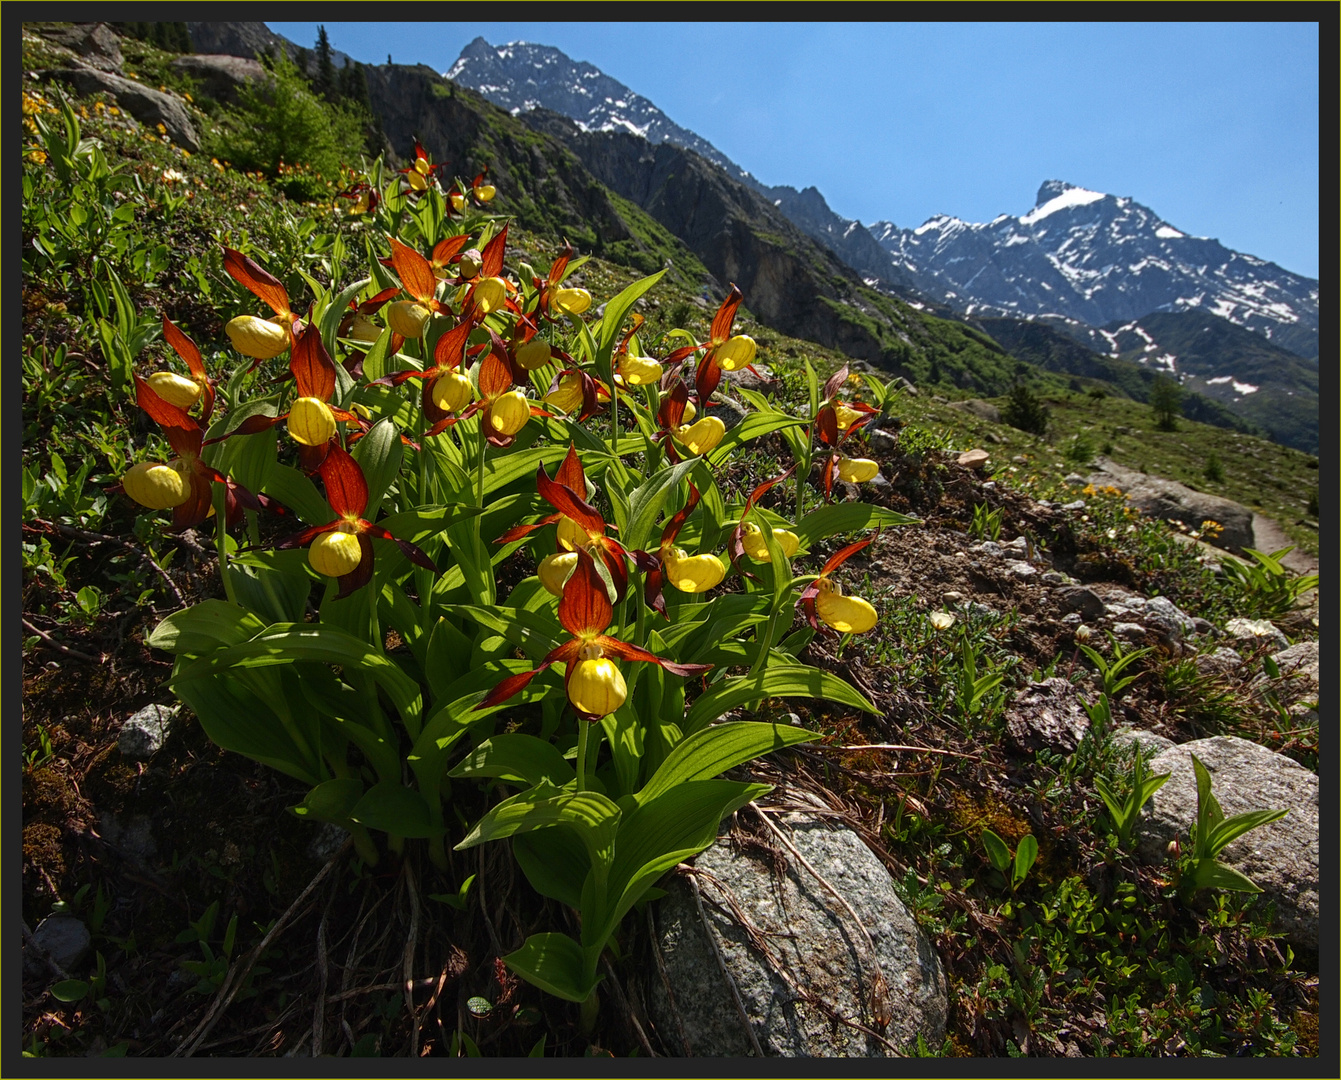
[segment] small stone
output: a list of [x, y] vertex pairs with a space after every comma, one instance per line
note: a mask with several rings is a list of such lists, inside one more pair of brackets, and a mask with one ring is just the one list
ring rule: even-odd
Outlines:
[[124, 757], [137, 761], [147, 760], [160, 750], [169, 737], [181, 708], [174, 705], [151, 704], [135, 713], [124, 722], [118, 736], [118, 748]]
[[[69, 916], [54, 915], [43, 920], [35, 929], [32, 936], [33, 944], [48, 955], [55, 964], [68, 973], [74, 969], [88, 956], [91, 940], [90, 932], [79, 919]], [[39, 973], [48, 967], [38, 956], [25, 952], [25, 966], [31, 973]]]
[[963, 467], [976, 470], [983, 468], [989, 459], [989, 454], [984, 450], [975, 448], [960, 454], [957, 459], [957, 464]]
[[1105, 606], [1099, 596], [1090, 589], [1080, 586], [1066, 586], [1056, 590], [1054, 594], [1060, 606], [1065, 610], [1079, 613], [1086, 619], [1098, 619], [1105, 611]]
[[1146, 640], [1148, 630], [1143, 625], [1126, 622], [1117, 622], [1112, 631], [1119, 637], [1133, 643], [1140, 644]]
[[306, 850], [308, 857], [317, 862], [324, 863], [330, 860], [339, 850], [349, 836], [348, 831], [330, 822], [322, 822]]
[[1005, 718], [1006, 731], [1013, 743], [1023, 752], [1032, 753], [1044, 749], [1070, 754], [1074, 752], [1091, 725], [1076, 687], [1065, 678], [1055, 677], [1028, 685], [1016, 694], [1006, 711]]
[[1084, 510], [1086, 506], [1085, 501], [1079, 499], [1061, 505], [1059, 509], [1066, 511], [1077, 511]]
[[1193, 617], [1193, 623], [1196, 633], [1203, 635], [1216, 633], [1216, 629], [1212, 623], [1208, 620], [1200, 617]]
[[945, 604], [953, 604], [961, 602], [964, 598], [962, 593], [953, 590], [944, 592], [941, 596]]
[[1054, 585], [1067, 585], [1071, 580], [1065, 573], [1053, 570], [1042, 573], [1041, 581], [1047, 584]]
[[1024, 579], [1029, 579], [1040, 575], [1041, 573], [1038, 568], [1027, 562], [1023, 561], [1012, 561], [1007, 564], [1008, 571], [1015, 576]]
[[1028, 465], [1028, 458], [1022, 455], [1016, 455], [1011, 458], [1011, 463], [1018, 465]]
[[1203, 675], [1227, 674], [1236, 670], [1242, 664], [1243, 659], [1239, 653], [1229, 647], [1218, 647], [1213, 652], [1198, 654], [1193, 661], [1198, 672]]
[[1003, 548], [998, 542], [988, 540], [976, 545], [970, 549], [970, 551], [996, 558], [1002, 558], [1005, 553]]
[[1086, 478], [1074, 473], [1065, 475], [1062, 482], [1069, 486], [1078, 487], [1084, 487], [1088, 482]]

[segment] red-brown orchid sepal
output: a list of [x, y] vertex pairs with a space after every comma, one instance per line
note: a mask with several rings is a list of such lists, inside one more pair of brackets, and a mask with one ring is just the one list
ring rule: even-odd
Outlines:
[[781, 474], [758, 485], [748, 497], [728, 543], [728, 553], [733, 566], [746, 576], [753, 578], [752, 574], [740, 567], [740, 559], [745, 553], [743, 542], [743, 535], [749, 514], [768, 491], [791, 476], [797, 467], [795, 463]]
[[207, 423], [214, 407], [216, 393], [213, 380], [209, 376], [205, 368], [201, 354], [193, 342], [167, 316], [163, 316], [163, 332], [164, 338], [181, 359], [187, 364], [194, 380], [201, 387], [201, 422]]
[[538, 303], [537, 310], [541, 317], [550, 322], [557, 322], [556, 317], [550, 314], [550, 299], [555, 289], [561, 284], [567, 265], [575, 253], [571, 243], [565, 239], [563, 248], [552, 264], [545, 279], [533, 277], [533, 285], [538, 291], [537, 295]]
[[265, 303], [278, 315], [285, 317], [289, 324], [298, 318], [291, 309], [288, 294], [282, 283], [253, 260], [237, 251], [225, 246], [223, 260], [225, 269], [232, 277]]
[[[587, 482], [581, 460], [575, 449], [575, 444], [570, 443], [570, 449], [556, 471], [554, 481], [567, 488], [579, 499], [585, 500], [587, 489]], [[515, 526], [494, 540], [494, 543], [510, 543], [522, 539], [543, 526], [556, 523], [564, 514], [557, 511], [534, 523]], [[543, 475], [543, 464], [538, 471]]]
[[[564, 483], [551, 480], [541, 464], [537, 472], [537, 492], [562, 515], [572, 520], [587, 535], [587, 549], [599, 552], [614, 588], [616, 601], [622, 600], [627, 590], [628, 582], [627, 551], [620, 542], [606, 535], [607, 526], [599, 511]], [[576, 457], [575, 448], [570, 445], [570, 456]], [[585, 476], [580, 483], [585, 494]]]
[[502, 230], [489, 241], [481, 251], [482, 259], [480, 277], [500, 277], [504, 268], [506, 241], [508, 226], [505, 224]]
[[433, 247], [430, 263], [436, 277], [446, 279], [450, 277], [450, 267], [452, 262], [456, 261], [460, 253], [470, 241], [470, 234], [466, 233], [442, 239]]
[[673, 547], [679, 533], [701, 499], [701, 494], [691, 481], [688, 486], [690, 493], [685, 505], [670, 518], [663, 529], [657, 553], [638, 551], [632, 553], [636, 567], [644, 573], [644, 597], [646, 604], [665, 618], [669, 618], [663, 590], [665, 575], [664, 563], [667, 550]]
[[390, 240], [392, 266], [402, 285], [404, 291], [418, 303], [431, 311], [438, 312], [442, 310], [442, 306], [436, 298], [437, 278], [429, 261], [420, 253], [393, 236]]
[[324, 525], [312, 526], [275, 544], [275, 548], [280, 550], [306, 546], [323, 533], [338, 531], [351, 532], [357, 535], [361, 556], [359, 563], [352, 571], [339, 577], [340, 590], [336, 599], [343, 599], [371, 580], [373, 571], [373, 551], [370, 536], [393, 541], [412, 563], [437, 573], [437, 567], [429, 557], [413, 543], [394, 536], [386, 529], [363, 518], [370, 494], [360, 465], [339, 444], [331, 443], [319, 470], [331, 508], [337, 515], [336, 520]]
[[700, 674], [708, 670], [711, 665], [681, 664], [666, 660], [642, 648], [605, 634], [613, 618], [613, 609], [603, 581], [590, 554], [580, 550], [577, 566], [565, 586], [558, 608], [559, 622], [573, 637], [548, 653], [534, 670], [511, 676], [501, 681], [475, 708], [482, 709], [496, 706], [519, 692], [538, 674], [554, 663], [565, 663], [565, 692], [579, 717], [588, 721], [600, 720], [600, 716], [584, 712], [574, 704], [569, 687], [580, 656], [585, 652], [595, 652], [600, 655], [630, 661], [655, 663], [674, 674], [684, 677]]
[[853, 555], [875, 542], [879, 535], [848, 544], [833, 554], [826, 561], [817, 579], [809, 583], [798, 598], [798, 603], [812, 629], [820, 630], [820, 623], [817, 617], [815, 607], [815, 598], [823, 587], [821, 583], [827, 579], [831, 572]]
[[727, 296], [714, 316], [710, 331], [707, 351], [698, 363], [695, 375], [695, 383], [698, 399], [706, 404], [720, 383], [721, 371], [716, 359], [717, 350], [730, 339], [735, 316], [744, 296], [733, 282]]

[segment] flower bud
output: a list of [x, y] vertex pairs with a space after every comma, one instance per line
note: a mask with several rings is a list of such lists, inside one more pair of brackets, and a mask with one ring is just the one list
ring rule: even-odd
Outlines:
[[146, 381], [151, 389], [163, 400], [182, 409], [189, 410], [199, 398], [201, 393], [201, 385], [194, 380], [170, 371], [161, 371], [150, 375]]
[[534, 338], [517, 347], [516, 358], [519, 365], [527, 371], [537, 370], [549, 364], [552, 359], [551, 347], [549, 343], [539, 338]]
[[375, 343], [380, 337], [382, 329], [364, 315], [360, 313], [355, 315], [347, 335], [351, 339], [368, 343]]
[[489, 406], [486, 414], [489, 429], [501, 435], [510, 436], [517, 434], [525, 425], [530, 417], [530, 403], [525, 394], [518, 390], [513, 390], [498, 396]]
[[472, 248], [462, 253], [458, 261], [458, 267], [461, 278], [468, 281], [477, 277], [483, 265], [483, 255], [477, 248]]
[[290, 435], [299, 443], [310, 446], [324, 446], [335, 435], [336, 427], [334, 417], [328, 404], [319, 398], [311, 397], [297, 398], [291, 407], [287, 424]]
[[879, 465], [875, 460], [862, 458], [854, 459], [842, 457], [837, 461], [836, 470], [837, 476], [842, 480], [848, 483], [856, 484], [868, 481], [878, 474], [880, 470]]
[[431, 399], [437, 408], [448, 413], [459, 413], [474, 399], [474, 390], [470, 378], [458, 370], [453, 370], [439, 376], [432, 385]]
[[575, 412], [583, 403], [584, 399], [581, 380], [579, 374], [573, 373], [561, 378], [557, 387], [545, 395], [544, 400], [546, 404], [554, 407], [566, 413]]
[[562, 597], [563, 587], [572, 575], [578, 563], [578, 553], [574, 550], [555, 552], [542, 559], [537, 569], [537, 576], [545, 589], [556, 597]]
[[664, 369], [661, 364], [650, 358], [625, 355], [621, 360], [617, 372], [628, 386], [642, 386], [654, 384], [660, 380]]
[[[742, 532], [742, 545], [747, 555], [752, 559], [759, 562], [769, 562], [770, 557], [767, 545], [759, 526], [747, 522]], [[773, 538], [788, 559], [794, 557], [800, 546], [800, 538], [789, 530], [774, 528], [772, 532]]]
[[177, 458], [170, 464], [143, 462], [135, 465], [122, 477], [122, 486], [125, 494], [141, 505], [154, 510], [174, 508], [186, 502], [191, 494], [191, 486], [186, 467]]
[[694, 456], [700, 456], [709, 452], [719, 444], [726, 431], [725, 424], [718, 417], [708, 416], [699, 420], [691, 426], [682, 424], [674, 433], [674, 437]]
[[815, 599], [816, 614], [825, 623], [841, 633], [863, 633], [872, 629], [879, 618], [873, 606], [864, 599], [843, 595], [839, 586], [825, 579], [819, 581], [820, 590]]
[[431, 313], [427, 308], [413, 300], [400, 300], [389, 305], [387, 309], [387, 322], [392, 330], [406, 339], [419, 339]]
[[705, 592], [719, 585], [725, 577], [725, 567], [720, 558], [710, 552], [689, 557], [682, 549], [676, 548], [666, 553], [663, 561], [668, 580], [679, 590], [689, 593]]
[[495, 277], [481, 279], [475, 284], [473, 292], [473, 303], [478, 310], [485, 314], [505, 308], [507, 294], [506, 283], [502, 278]]
[[233, 318], [224, 328], [234, 348], [243, 355], [262, 360], [273, 358], [288, 349], [290, 342], [289, 331], [284, 327], [256, 316], [244, 315]]
[[753, 362], [756, 354], [756, 342], [747, 335], [736, 335], [726, 341], [717, 351], [715, 355], [719, 367], [728, 372], [739, 370]]
[[363, 556], [358, 536], [343, 529], [319, 534], [313, 541], [309, 550], [309, 563], [317, 572], [329, 577], [338, 578], [354, 571], [361, 563]]
[[602, 656], [588, 658], [584, 654], [593, 650], [599, 652], [599, 647], [585, 646], [580, 658], [573, 665], [567, 679], [567, 694], [570, 702], [578, 712], [593, 716], [605, 716], [617, 710], [627, 699], [627, 685], [617, 666], [609, 659]]
[[580, 315], [590, 307], [592, 300], [590, 292], [581, 288], [558, 288], [552, 295], [550, 299], [551, 309], [570, 314]]

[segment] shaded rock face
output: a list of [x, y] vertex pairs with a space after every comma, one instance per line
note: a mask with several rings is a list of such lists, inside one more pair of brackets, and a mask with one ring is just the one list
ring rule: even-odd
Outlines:
[[1253, 544], [1252, 510], [1234, 501], [1196, 491], [1177, 482], [1153, 477], [1121, 466], [1101, 456], [1096, 462], [1096, 472], [1090, 476], [1089, 482], [1097, 486], [1110, 485], [1123, 490], [1130, 498], [1130, 504], [1149, 516], [1165, 520], [1180, 521], [1193, 529], [1200, 529], [1202, 522], [1209, 519], [1223, 525], [1223, 532], [1212, 540], [1208, 535], [1207, 540], [1226, 550], [1235, 552]]
[[1291, 759], [1248, 740], [1232, 737], [1215, 737], [1173, 746], [1148, 762], [1151, 774], [1170, 773], [1168, 781], [1152, 796], [1139, 831], [1138, 854], [1152, 864], [1164, 860], [1167, 846], [1176, 836], [1185, 844], [1197, 816], [1197, 791], [1191, 756], [1195, 754], [1211, 775], [1212, 790], [1226, 817], [1255, 810], [1289, 809], [1287, 816], [1247, 832], [1226, 847], [1218, 859], [1247, 875], [1276, 906], [1277, 923], [1294, 945], [1318, 949], [1319, 892], [1318, 776]]
[[103, 92], [113, 95], [118, 105], [139, 122], [151, 127], [161, 123], [174, 143], [192, 152], [199, 151], [199, 138], [184, 106], [176, 97], [144, 86], [131, 80], [88, 67], [49, 70], [45, 77], [73, 86], [78, 93], [86, 95]]
[[257, 60], [227, 55], [211, 55], [184, 55], [173, 60], [172, 66], [195, 78], [204, 93], [219, 101], [230, 102], [236, 100], [239, 89], [248, 82], [264, 78], [266, 74], [264, 67]]
[[789, 335], [813, 340], [858, 359], [892, 366], [880, 342], [866, 326], [838, 316], [837, 306], [853, 299], [861, 280], [836, 255], [812, 241], [754, 189], [735, 182], [695, 153], [669, 143], [653, 145], [633, 134], [583, 132], [572, 121], [548, 110], [537, 109], [522, 115], [526, 125], [555, 137], [576, 154], [599, 181], [641, 207], [688, 246], [720, 283], [736, 283], [746, 296], [749, 309], [763, 323]]
[[[785, 847], [785, 873], [721, 840], [696, 858], [703, 911], [759, 1045], [767, 1056], [889, 1056], [885, 1042], [834, 1017], [840, 1016], [880, 1031], [872, 998], [877, 976], [869, 947], [852, 917]], [[888, 872], [853, 831], [834, 828], [810, 815], [788, 814], [779, 825], [808, 863], [843, 895], [869, 933], [885, 984], [889, 1023], [880, 1034], [901, 1050], [921, 1035], [933, 1046], [944, 1037], [947, 1005], [945, 976], [937, 954], [896, 895]], [[650, 975], [650, 1005], [658, 1027], [675, 1051], [700, 1056], [743, 1056], [754, 1052], [687, 882], [676, 879], [655, 911], [661, 948], [675, 1006], [657, 974]], [[728, 896], [714, 881], [720, 882], [788, 977], [779, 976], [751, 943], [746, 932], [729, 913]], [[833, 1015], [801, 999], [787, 979], [832, 1009]]]
[[117, 35], [104, 23], [76, 23], [66, 26], [45, 26], [38, 29], [39, 33], [50, 42], [68, 48], [80, 58], [84, 64], [108, 72], [118, 73], [122, 70], [123, 58]]

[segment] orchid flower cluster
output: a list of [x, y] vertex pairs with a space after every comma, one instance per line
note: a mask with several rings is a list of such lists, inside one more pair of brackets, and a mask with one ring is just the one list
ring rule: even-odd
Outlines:
[[[807, 420], [765, 403], [729, 429], [714, 401], [725, 375], [753, 365], [757, 344], [734, 328], [743, 296], [733, 285], [701, 342], [680, 329], [653, 340], [635, 306], [663, 275], [640, 279], [599, 307], [573, 277], [585, 263], [566, 242], [542, 276], [508, 247], [508, 222], [488, 212], [497, 191], [484, 177], [448, 185], [421, 145], [411, 163], [394, 174], [379, 162], [344, 195], [370, 224], [368, 275], [341, 288], [301, 274], [312, 296], [295, 304], [286, 284], [242, 250], [223, 248], [223, 268], [252, 299], [223, 329], [236, 362], [228, 376], [211, 376], [197, 345], [166, 316], [163, 335], [186, 371], [166, 368], [136, 382], [137, 403], [161, 428], [175, 457], [133, 465], [120, 482], [125, 495], [151, 510], [172, 510], [175, 530], [214, 523], [224, 595], [166, 618], [149, 641], [177, 655], [171, 685], [217, 743], [279, 769], [309, 787], [294, 813], [346, 827], [366, 862], [417, 838], [447, 874], [451, 780], [487, 779], [521, 788], [487, 812], [454, 847], [507, 838], [534, 888], [581, 911], [582, 940], [541, 933], [504, 959], [543, 989], [592, 1006], [599, 957], [627, 910], [667, 869], [711, 843], [721, 816], [767, 789], [719, 777], [757, 755], [817, 736], [796, 727], [721, 718], [774, 697], [810, 696], [862, 710], [873, 706], [845, 681], [800, 659], [817, 634], [864, 634], [877, 624], [876, 608], [840, 587], [840, 566], [873, 542], [869, 536], [838, 548], [815, 574], [793, 566], [830, 537], [904, 524], [911, 519], [861, 502], [834, 502], [834, 477], [859, 484], [879, 466], [842, 451], [870, 418], [867, 406], [841, 400], [846, 368], [830, 379]], [[776, 433], [805, 454], [738, 504], [729, 499], [722, 475], [743, 445]], [[783, 517], [774, 487], [795, 485], [796, 513]], [[503, 595], [501, 568], [534, 568]], [[825, 454], [816, 489], [808, 494], [811, 450]]]

